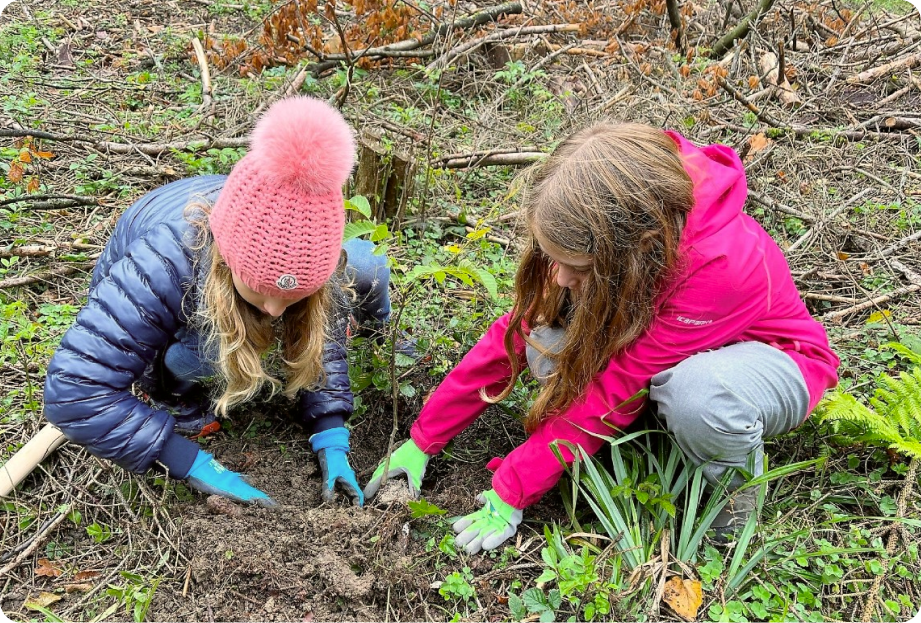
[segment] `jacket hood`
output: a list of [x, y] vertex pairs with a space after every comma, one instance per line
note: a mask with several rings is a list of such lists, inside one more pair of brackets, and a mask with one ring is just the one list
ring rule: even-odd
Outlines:
[[743, 165], [738, 155], [729, 147], [717, 144], [698, 147], [677, 132], [670, 131], [666, 132], [677, 144], [686, 170], [695, 186], [693, 192], [695, 204], [689, 215], [683, 236], [685, 244], [689, 245], [717, 233], [742, 211], [747, 195], [747, 184]]

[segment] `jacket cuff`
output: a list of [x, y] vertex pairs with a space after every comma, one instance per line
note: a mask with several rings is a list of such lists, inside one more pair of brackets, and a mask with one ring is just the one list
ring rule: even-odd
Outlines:
[[511, 490], [494, 474], [492, 481], [493, 489], [498, 497], [507, 504], [519, 510], [526, 508], [529, 504], [524, 503], [521, 495]]
[[345, 417], [341, 414], [333, 414], [317, 418], [314, 422], [313, 430], [312, 432], [314, 435], [334, 428], [343, 427], [345, 423]]
[[181, 480], [186, 478], [200, 449], [199, 444], [178, 434], [174, 433], [165, 441], [157, 461], [168, 468], [170, 477]]

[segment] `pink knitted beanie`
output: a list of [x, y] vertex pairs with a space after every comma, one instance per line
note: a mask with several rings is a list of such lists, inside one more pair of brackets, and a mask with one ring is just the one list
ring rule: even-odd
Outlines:
[[305, 97], [295, 97], [279, 101], [269, 108], [253, 130], [250, 152], [233, 167], [211, 212], [210, 223], [215, 243], [228, 266], [249, 288], [265, 296], [295, 299], [314, 293], [328, 281], [338, 265], [345, 221], [342, 187], [350, 173], [354, 162], [355, 146], [351, 130], [339, 112], [321, 100]]

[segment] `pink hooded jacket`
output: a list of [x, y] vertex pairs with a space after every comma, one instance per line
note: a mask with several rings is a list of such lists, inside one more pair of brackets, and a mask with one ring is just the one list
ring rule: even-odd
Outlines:
[[[694, 183], [694, 204], [681, 237], [685, 266], [658, 298], [656, 316], [647, 331], [609, 363], [587, 387], [583, 395], [564, 412], [544, 420], [525, 442], [503, 459], [495, 459], [487, 466], [495, 471], [492, 485], [502, 500], [519, 509], [534, 503], [558, 481], [564, 469], [549, 446], [555, 440], [566, 440], [593, 455], [604, 441], [584, 431], [611, 436], [613, 426], [622, 430], [636, 419], [644, 405], [638, 401], [623, 404], [640, 390], [649, 387], [652, 376], [697, 353], [749, 340], [769, 344], [787, 353], [800, 368], [809, 391], [811, 412], [826, 390], [836, 385], [839, 360], [830, 348], [824, 328], [811, 317], [797, 291], [783, 253], [771, 237], [757, 222], [741, 211], [748, 193], [743, 165], [735, 151], [723, 145], [697, 147], [675, 132], [668, 133], [679, 146], [685, 168]], [[431, 396], [411, 429], [411, 437], [426, 454], [435, 454], [486, 410], [488, 406], [479, 396], [481, 387], [493, 396], [506, 386], [512, 370], [503, 342], [510, 315], [498, 319]], [[527, 366], [524, 341], [516, 338], [515, 353], [522, 365]], [[562, 444], [559, 448], [568, 463], [574, 458]]]

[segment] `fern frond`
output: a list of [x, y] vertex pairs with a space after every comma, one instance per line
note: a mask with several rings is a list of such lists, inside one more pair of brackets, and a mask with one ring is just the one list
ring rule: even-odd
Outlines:
[[823, 420], [836, 422], [839, 426], [839, 432], [856, 441], [885, 446], [903, 441], [895, 422], [870, 408], [858, 401], [856, 397], [842, 392], [835, 392], [823, 401]]
[[898, 426], [903, 437], [921, 438], [921, 368], [916, 367], [909, 372], [901, 372], [898, 378], [887, 376], [881, 376], [879, 380], [880, 387], [875, 392], [875, 397], [870, 399], [871, 405], [882, 415], [886, 416]]
[[882, 347], [894, 350], [917, 365], [921, 366], [921, 354], [917, 353], [906, 346], [898, 342], [889, 342]]
[[898, 443], [894, 443], [890, 445], [890, 448], [908, 457], [921, 460], [921, 441], [910, 439], [908, 440], [904, 440]]

